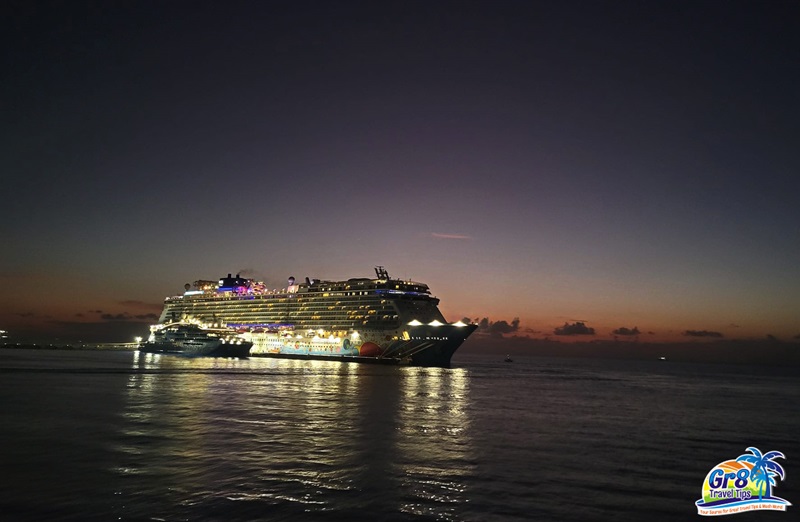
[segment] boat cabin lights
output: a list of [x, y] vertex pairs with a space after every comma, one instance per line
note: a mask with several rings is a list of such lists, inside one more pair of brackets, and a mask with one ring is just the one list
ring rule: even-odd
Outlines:
[[427, 324], [430, 326], [432, 326], [436, 327], [441, 326], [444, 324], [437, 320], [435, 320]]
[[464, 322], [459, 320], [451, 325], [458, 327], [463, 327], [468, 326]]
[[423, 324], [419, 320], [415, 319], [408, 323], [408, 325], [413, 326], [419, 326]]

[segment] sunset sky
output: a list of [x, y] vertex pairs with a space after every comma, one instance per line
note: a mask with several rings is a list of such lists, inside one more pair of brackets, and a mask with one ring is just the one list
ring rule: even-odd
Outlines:
[[374, 275], [373, 266], [385, 265], [391, 275], [428, 283], [447, 319], [520, 320], [519, 335], [550, 336], [565, 323], [585, 322], [598, 339], [611, 339], [613, 329], [638, 327], [641, 340], [679, 340], [709, 332], [737, 338], [796, 340], [800, 332], [800, 8], [799, 2], [643, 2], [429, 1], [376, 2], [13, 2], [3, 7], [0, 140], [2, 183], [0, 327], [17, 340], [127, 340], [159, 314], [164, 297], [182, 292], [184, 283], [239, 272], [281, 289], [289, 276], [341, 279]]

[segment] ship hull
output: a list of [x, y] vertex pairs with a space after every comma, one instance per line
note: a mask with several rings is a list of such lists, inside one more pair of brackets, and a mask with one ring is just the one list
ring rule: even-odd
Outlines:
[[325, 355], [313, 354], [291, 353], [259, 353], [251, 354], [250, 357], [302, 360], [328, 361], [340, 363], [378, 364], [391, 365], [412, 365], [411, 361], [392, 358], [368, 357], [349, 355]]
[[248, 357], [253, 343], [231, 344], [219, 344], [200, 347], [184, 347], [168, 342], [148, 342], [140, 345], [139, 351], [147, 353], [175, 355], [187, 357], [207, 357], [244, 358]]
[[434, 326], [428, 325], [409, 326], [402, 337], [392, 337], [381, 331], [367, 331], [355, 338], [350, 337], [325, 339], [289, 336], [283, 337], [273, 334], [250, 335], [250, 340], [254, 341], [256, 348], [249, 354], [254, 357], [268, 357], [307, 360], [322, 360], [437, 367], [450, 367], [452, 356], [462, 343], [478, 327], [474, 325], [443, 325]]
[[451, 358], [456, 351], [466, 339], [478, 326], [470, 323], [470, 325], [462, 326], [445, 325], [436, 327], [426, 326], [420, 328], [421, 337], [433, 338], [434, 340], [430, 345], [424, 349], [418, 350], [411, 355], [412, 365], [416, 366], [437, 367], [449, 368], [451, 364]]

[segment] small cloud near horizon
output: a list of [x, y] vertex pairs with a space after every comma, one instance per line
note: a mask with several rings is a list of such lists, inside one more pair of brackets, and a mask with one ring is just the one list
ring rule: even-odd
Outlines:
[[[150, 310], [156, 310], [160, 311], [163, 307], [163, 303], [148, 303], [143, 301], [137, 300], [124, 300], [117, 303], [123, 306], [136, 308]], [[101, 311], [97, 311], [94, 313], [102, 313]]]
[[554, 334], [559, 336], [582, 335], [595, 335], [595, 328], [587, 327], [583, 321], [577, 321], [571, 324], [566, 323], [561, 327], [556, 327], [554, 330]]
[[470, 236], [459, 234], [447, 234], [432, 232], [431, 236], [435, 238], [442, 239], [466, 240], [472, 239], [472, 237]]
[[705, 337], [722, 338], [723, 334], [719, 332], [714, 331], [702, 330], [687, 330], [683, 332], [683, 336], [698, 337]]
[[[477, 333], [481, 333], [496, 336], [501, 336], [505, 334], [516, 333], [519, 329], [520, 319], [516, 316], [510, 323], [506, 320], [492, 321], [485, 317], [479, 320], [476, 317], [475, 321], [478, 325]], [[465, 317], [461, 320], [464, 322], [471, 322], [471, 319]]]
[[114, 314], [110, 314], [106, 313], [101, 315], [101, 319], [105, 321], [157, 321], [159, 316], [156, 313], [131, 315], [126, 312], [124, 313]]
[[621, 327], [614, 330], [613, 329], [612, 334], [616, 335], [627, 336], [635, 336], [641, 333], [637, 326], [631, 329], [626, 327]]

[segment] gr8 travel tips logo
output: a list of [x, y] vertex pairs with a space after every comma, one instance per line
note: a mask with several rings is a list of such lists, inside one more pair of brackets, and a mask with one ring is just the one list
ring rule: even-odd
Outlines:
[[696, 502], [699, 515], [710, 516], [725, 515], [757, 510], [785, 511], [787, 506], [792, 506], [789, 502], [773, 495], [773, 487], [777, 486], [776, 479], [785, 480], [785, 472], [782, 466], [773, 460], [777, 458], [786, 459], [780, 451], [772, 451], [762, 454], [758, 448], [748, 446], [746, 453], [733, 460], [724, 461], [715, 466], [706, 476], [702, 489], [702, 498]]

